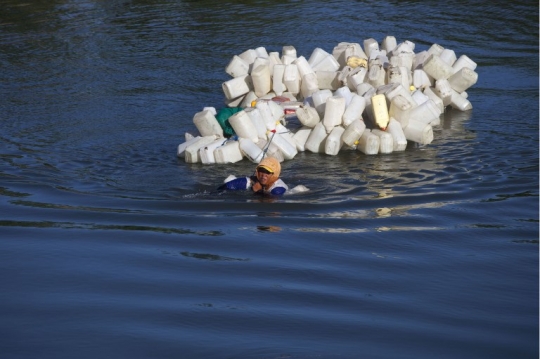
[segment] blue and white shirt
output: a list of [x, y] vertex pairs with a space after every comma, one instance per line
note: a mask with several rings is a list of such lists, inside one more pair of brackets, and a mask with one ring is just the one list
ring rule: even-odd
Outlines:
[[[256, 176], [250, 177], [243, 177], [234, 179], [227, 182], [218, 188], [218, 190], [246, 190], [251, 189], [253, 185], [256, 181]], [[280, 179], [277, 179], [268, 189], [260, 191], [256, 193], [259, 193], [274, 195], [282, 195], [288, 190], [288, 186]]]

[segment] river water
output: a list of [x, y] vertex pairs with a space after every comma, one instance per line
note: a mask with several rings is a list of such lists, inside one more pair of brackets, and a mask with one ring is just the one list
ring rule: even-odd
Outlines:
[[[539, 358], [539, 247], [538, 152], [539, 145], [538, 4], [531, 1], [498, 2], [338, 1], [182, 1], [0, 0], [0, 358], [221, 358], [264, 359], [435, 358]], [[417, 53], [436, 43], [478, 63], [479, 81], [467, 91], [474, 110], [463, 112], [446, 109], [430, 146], [410, 146], [403, 152], [368, 157], [357, 151], [342, 151], [336, 156], [304, 152], [283, 163], [283, 179], [289, 186], [304, 185], [311, 191], [270, 201], [242, 192], [218, 194], [214, 190], [229, 174], [250, 175], [254, 165], [247, 160], [228, 165], [187, 164], [175, 154], [187, 131], [194, 134], [193, 115], [207, 106], [223, 107], [222, 82], [230, 79], [224, 70], [233, 55], [261, 46], [272, 52], [292, 44], [306, 59], [317, 46], [329, 52], [340, 42], [380, 41], [388, 35], [415, 43]]]

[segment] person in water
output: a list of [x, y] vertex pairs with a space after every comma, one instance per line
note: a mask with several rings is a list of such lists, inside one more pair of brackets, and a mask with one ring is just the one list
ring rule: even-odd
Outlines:
[[243, 190], [252, 189], [256, 194], [273, 195], [283, 195], [288, 189], [288, 187], [279, 177], [281, 170], [281, 166], [278, 160], [272, 157], [265, 157], [257, 166], [254, 176], [237, 178], [227, 182], [219, 187], [218, 188], [219, 191], [228, 190]]

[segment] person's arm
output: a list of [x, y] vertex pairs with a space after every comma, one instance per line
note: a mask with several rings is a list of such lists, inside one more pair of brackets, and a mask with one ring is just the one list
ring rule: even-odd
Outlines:
[[250, 188], [251, 186], [251, 182], [249, 178], [247, 177], [240, 177], [242, 178], [237, 178], [233, 180], [229, 181], [218, 187], [217, 191], [232, 190], [245, 190]]
[[278, 195], [282, 195], [286, 192], [286, 188], [282, 187], [274, 187], [270, 192], [270, 194], [280, 196]]

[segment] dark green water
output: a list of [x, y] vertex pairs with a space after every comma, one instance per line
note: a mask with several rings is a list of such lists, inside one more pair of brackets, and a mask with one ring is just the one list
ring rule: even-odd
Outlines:
[[[538, 76], [538, 3], [521, 1], [506, 5], [485, 1], [448, 3], [380, 1], [30, 1], [0, 0], [0, 358], [340, 358], [538, 358], [539, 121]], [[317, 46], [329, 52], [340, 42], [381, 41], [387, 35], [416, 43], [416, 53], [437, 43], [477, 62], [478, 83], [467, 91], [474, 110], [466, 112], [446, 110], [432, 144], [388, 155], [366, 156], [356, 151], [343, 151], [337, 157], [306, 152], [283, 164], [283, 179], [291, 186], [305, 184], [311, 191], [271, 202], [243, 193], [214, 194], [214, 189], [229, 175], [251, 174], [254, 165], [246, 160], [230, 165], [187, 164], [175, 154], [186, 132], [195, 132], [192, 116], [206, 106], [223, 106], [221, 83], [229, 78], [224, 70], [232, 56], [263, 45], [270, 52], [292, 44], [306, 59]], [[391, 209], [390, 215], [377, 215], [382, 207]]]

